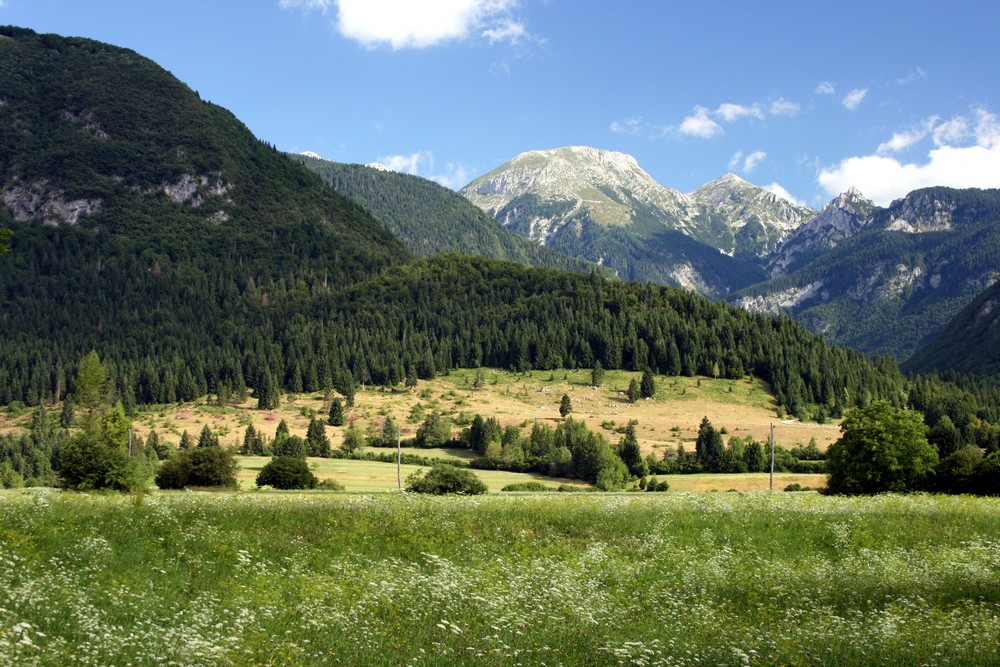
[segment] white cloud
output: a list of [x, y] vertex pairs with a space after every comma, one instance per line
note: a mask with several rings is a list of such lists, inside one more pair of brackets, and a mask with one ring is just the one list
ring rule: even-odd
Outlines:
[[955, 144], [972, 135], [967, 119], [963, 117], [955, 117], [936, 126], [933, 130], [933, 142], [938, 146]]
[[727, 167], [731, 170], [737, 169], [744, 155], [742, 151], [737, 151], [730, 160]]
[[499, 42], [506, 42], [515, 44], [525, 38], [528, 34], [524, 24], [513, 20], [507, 19], [498, 24], [497, 27], [485, 29], [481, 34], [488, 39], [491, 44]]
[[774, 182], [766, 186], [763, 186], [763, 189], [773, 193], [792, 203], [803, 206], [807, 205], [804, 202], [795, 197], [786, 189], [777, 182]]
[[610, 130], [615, 133], [621, 134], [636, 135], [641, 134], [648, 126], [641, 117], [635, 117], [620, 121], [613, 121], [610, 125]]
[[684, 119], [679, 127], [679, 131], [683, 134], [703, 138], [712, 138], [724, 132], [722, 127], [709, 117], [709, 110], [701, 106], [695, 107], [693, 115], [689, 116]]
[[[899, 133], [878, 148], [884, 153], [896, 146], [902, 146], [922, 131], [925, 136], [930, 135], [935, 144], [923, 162], [906, 162], [881, 154], [852, 157], [843, 160], [835, 166], [820, 170], [817, 181], [831, 197], [855, 186], [879, 205], [885, 205], [917, 188], [933, 186], [995, 188], [1000, 186], [1000, 121], [995, 114], [978, 107], [974, 111], [975, 123], [960, 117], [939, 124], [936, 118], [926, 120], [924, 128], [911, 134]], [[975, 141], [973, 145], [960, 145], [971, 141]]]
[[376, 160], [392, 170], [402, 173], [420, 176], [436, 182], [447, 188], [454, 189], [463, 186], [471, 180], [476, 171], [460, 163], [446, 163], [443, 172], [438, 172], [435, 168], [435, 159], [432, 151], [420, 151], [410, 154], [381, 156]]
[[831, 82], [825, 81], [817, 85], [815, 89], [815, 93], [818, 94], [831, 95], [835, 93], [835, 87]]
[[431, 2], [418, 2], [414, 0], [278, 0], [282, 7], [321, 11], [325, 13], [337, 7], [337, 28], [342, 36], [357, 41], [369, 49], [387, 45], [396, 50], [407, 48], [425, 48], [449, 41], [466, 39], [475, 34], [486, 39], [492, 44], [500, 42], [514, 44], [530, 36], [524, 24], [514, 19], [509, 12], [518, 5], [518, 0], [435, 0]]
[[855, 89], [851, 91], [842, 99], [842, 103], [847, 109], [852, 111], [858, 108], [868, 92], [867, 88], [862, 89]]
[[917, 144], [930, 134], [933, 133], [938, 120], [936, 115], [926, 119], [919, 125], [903, 131], [893, 133], [892, 137], [887, 141], [879, 145], [875, 152], [880, 154], [904, 151]]
[[799, 112], [801, 108], [799, 104], [786, 100], [783, 98], [779, 98], [771, 102], [769, 109], [770, 115], [793, 115]]
[[900, 85], [907, 85], [918, 81], [925, 80], [927, 76], [926, 72], [919, 67], [917, 67], [908, 72], [904, 77], [897, 79], [896, 83]]
[[761, 162], [766, 158], [767, 153], [763, 151], [755, 151], [746, 157], [743, 163], [743, 171], [748, 174], [752, 172], [760, 162]]
[[761, 119], [765, 116], [758, 105], [747, 106], [729, 103], [722, 103], [714, 113], [718, 117], [727, 122], [731, 122], [746, 117], [751, 117]]

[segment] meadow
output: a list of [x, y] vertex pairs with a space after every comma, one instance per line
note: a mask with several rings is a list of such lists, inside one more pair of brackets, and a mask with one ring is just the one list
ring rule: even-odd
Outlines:
[[496, 494], [470, 499], [339, 493], [155, 493], [140, 497], [77, 494], [41, 489], [0, 492], [0, 665], [252, 665], [303, 664], [388, 665], [987, 665], [1000, 663], [1000, 499], [931, 496], [835, 498], [809, 494]]
[[[624, 395], [630, 380], [640, 378], [639, 372], [607, 371], [601, 388], [590, 387], [590, 370], [535, 371], [520, 373], [484, 368], [482, 385], [475, 388], [476, 370], [464, 369], [418, 382], [417, 387], [388, 389], [370, 386], [356, 393], [356, 405], [347, 411], [347, 420], [364, 430], [378, 427], [387, 415], [401, 425], [403, 438], [412, 438], [426, 415], [435, 411], [452, 420], [455, 434], [476, 414], [496, 417], [503, 426], [514, 425], [527, 428], [535, 421], [554, 425], [560, 420], [559, 405], [562, 394], [569, 395], [573, 408], [572, 417], [616, 443], [621, 437], [619, 430], [631, 420], [637, 420], [636, 434], [643, 453], [661, 454], [665, 448], [675, 449], [678, 444], [692, 450], [702, 418], [708, 416], [716, 428], [726, 428], [727, 436], [753, 437], [762, 442], [767, 441], [770, 424], [774, 423], [776, 444], [789, 448], [815, 439], [823, 451], [840, 436], [836, 422], [820, 424], [777, 418], [776, 402], [766, 384], [757, 379], [729, 380], [700, 377], [656, 376], [657, 390], [653, 399], [629, 403]], [[311, 415], [325, 419], [330, 404], [323, 393], [284, 395], [280, 406], [273, 410], [257, 410], [254, 398], [239, 404], [215, 405], [206, 399], [178, 405], [140, 406], [134, 421], [137, 435], [144, 438], [154, 428], [163, 440], [176, 444], [185, 430], [194, 439], [206, 424], [224, 444], [238, 446], [249, 423], [270, 438], [283, 419], [293, 435], [305, 436]], [[0, 413], [0, 433], [26, 430], [31, 414], [14, 417]], [[334, 449], [343, 441], [345, 427], [326, 427]]]

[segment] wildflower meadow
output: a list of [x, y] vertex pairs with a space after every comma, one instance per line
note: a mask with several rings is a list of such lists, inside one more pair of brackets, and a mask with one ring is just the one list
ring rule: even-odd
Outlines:
[[1000, 498], [914, 496], [832, 498], [809, 494], [552, 494], [438, 498], [396, 494], [158, 493], [139, 498], [26, 490], [0, 493], [0, 665], [444, 665], [1000, 665]]

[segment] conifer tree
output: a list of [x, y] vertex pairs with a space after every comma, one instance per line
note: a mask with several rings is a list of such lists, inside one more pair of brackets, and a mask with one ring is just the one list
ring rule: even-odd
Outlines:
[[643, 477], [649, 472], [646, 464], [641, 455], [640, 447], [635, 434], [635, 422], [631, 421], [627, 426], [624, 436], [619, 445], [618, 450], [619, 456], [628, 469], [630, 475], [634, 477]]
[[330, 442], [326, 434], [324, 425], [321, 420], [315, 418], [310, 420], [307, 432], [306, 440], [310, 457], [311, 456], [329, 458], [331, 454]]
[[339, 398], [335, 397], [331, 403], [328, 418], [328, 424], [332, 426], [343, 426], [345, 421], [344, 406]]
[[196, 445], [186, 430], [182, 432], [179, 444], [179, 449], [185, 451], [196, 449]]
[[629, 384], [627, 392], [627, 397], [630, 403], [634, 403], [639, 400], [641, 396], [641, 392], [640, 387], [638, 381], [634, 378], [632, 378]]
[[197, 448], [218, 447], [220, 443], [216, 434], [213, 433], [206, 423], [200, 433], [197, 443]]
[[651, 398], [655, 396], [655, 380], [652, 372], [648, 367], [643, 372], [640, 384], [640, 395], [644, 398]]
[[591, 372], [591, 386], [599, 387], [603, 384], [604, 374], [604, 369], [600, 362], [601, 361], [596, 361]]
[[572, 411], [572, 407], [571, 400], [567, 394], [564, 394], [562, 397], [559, 410], [561, 417], [565, 419]]

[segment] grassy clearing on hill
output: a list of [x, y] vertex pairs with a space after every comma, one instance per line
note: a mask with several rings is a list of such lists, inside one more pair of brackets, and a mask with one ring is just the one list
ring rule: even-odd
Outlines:
[[[360, 460], [308, 458], [314, 473], [320, 480], [331, 479], [343, 484], [347, 492], [371, 492], [392, 491], [397, 489], [397, 468], [395, 464]], [[499, 492], [505, 485], [533, 481], [541, 482], [555, 491], [560, 484], [589, 489], [590, 485], [575, 479], [555, 478], [532, 474], [497, 471], [475, 470], [475, 474], [486, 484], [490, 492]], [[238, 457], [241, 468], [239, 472], [240, 487], [245, 490], [256, 488], [255, 480], [262, 467], [269, 461], [270, 457]], [[410, 451], [433, 458], [439, 458], [444, 461], [449, 460], [448, 450], [435, 450], [411, 449]], [[401, 476], [404, 487], [407, 475], [425, 468], [417, 465], [401, 465]], [[387, 452], [391, 450], [373, 450]]]
[[38, 490], [0, 493], [0, 665], [321, 664], [370, 665], [512, 664], [671, 665], [821, 664], [832, 665], [983, 665], [1000, 663], [1000, 500], [953, 497], [830, 498], [811, 494], [557, 494], [463, 498], [335, 494], [156, 493], [139, 503], [120, 495], [87, 495]]
[[[572, 399], [572, 418], [584, 421], [591, 430], [602, 432], [613, 444], [622, 436], [615, 430], [637, 419], [637, 436], [644, 454], [678, 446], [692, 448], [701, 419], [707, 415], [716, 428], [726, 428], [729, 434], [766, 441], [770, 424], [774, 422], [776, 443], [786, 447], [808, 443], [813, 436], [822, 450], [840, 437], [837, 425], [782, 421], [775, 417], [775, 403], [765, 384], [757, 380], [729, 380], [658, 376], [656, 397], [630, 404], [623, 395], [631, 379], [641, 374], [624, 371], [606, 371], [602, 388], [590, 388], [590, 370], [536, 371], [524, 374], [484, 368], [482, 388], [473, 389], [477, 370], [457, 370], [429, 381], [420, 381], [415, 389], [387, 391], [371, 387], [356, 394], [356, 406], [348, 411], [348, 419], [365, 429], [390, 415], [402, 426], [403, 438], [412, 437], [426, 414], [436, 411], [456, 421], [479, 414], [497, 417], [502, 425], [528, 426], [536, 420], [554, 424], [559, 421], [559, 402], [564, 393]], [[271, 437], [281, 419], [286, 419], [292, 434], [304, 436], [312, 413], [325, 420], [328, 404], [320, 394], [284, 396], [280, 408], [270, 411], [256, 411], [253, 398], [238, 406], [218, 406], [202, 403], [145, 408], [135, 423], [141, 436], [154, 428], [169, 441], [176, 443], [185, 429], [194, 438], [207, 423], [227, 444], [240, 443], [248, 423]], [[344, 427], [327, 427], [334, 448], [342, 443]]]

